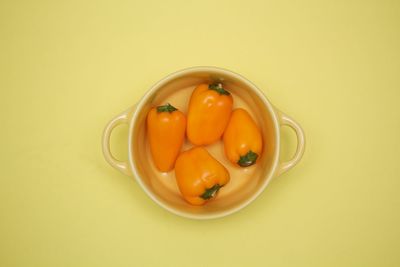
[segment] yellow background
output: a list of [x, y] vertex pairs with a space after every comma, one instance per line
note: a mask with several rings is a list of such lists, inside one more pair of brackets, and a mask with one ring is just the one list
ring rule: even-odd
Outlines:
[[[77, 1], [2, 1], [0, 7], [0, 266], [298, 266], [400, 266], [400, 162], [400, 6], [399, 1], [312, 1], [210, 1]], [[262, 88], [271, 102], [298, 121], [305, 129], [307, 140], [306, 154], [298, 166], [272, 183], [256, 201], [240, 212], [225, 218], [211, 221], [194, 221], [172, 215], [152, 202], [132, 179], [122, 175], [108, 165], [102, 157], [100, 142], [103, 126], [116, 114], [137, 102], [150, 86], [171, 72], [195, 65], [213, 65], [239, 72]], [[118, 127], [112, 137], [113, 152], [126, 160], [127, 127]], [[283, 159], [289, 159], [296, 145], [293, 132], [285, 128], [282, 133]]]

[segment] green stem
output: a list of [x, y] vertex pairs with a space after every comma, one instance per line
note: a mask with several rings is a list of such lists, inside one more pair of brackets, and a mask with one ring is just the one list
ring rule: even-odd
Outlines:
[[238, 163], [239, 166], [243, 167], [247, 167], [253, 165], [256, 161], [258, 157], [258, 154], [253, 152], [250, 150], [246, 155], [242, 156], [240, 156], [240, 158], [237, 163]]
[[209, 87], [210, 90], [214, 90], [218, 92], [219, 94], [224, 95], [230, 95], [230, 93], [223, 88], [221, 83], [212, 83], [214, 84], [210, 84]]
[[207, 200], [215, 196], [218, 191], [222, 186], [218, 184], [215, 184], [214, 186], [205, 190], [205, 191], [200, 197], [206, 200]]
[[176, 108], [168, 103], [168, 104], [160, 106], [157, 107], [157, 112], [168, 112], [170, 113], [177, 110]]

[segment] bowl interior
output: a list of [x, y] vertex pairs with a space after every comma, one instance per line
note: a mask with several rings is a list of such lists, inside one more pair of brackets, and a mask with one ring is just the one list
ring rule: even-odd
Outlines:
[[[276, 133], [272, 116], [265, 99], [257, 90], [252, 89], [251, 84], [243, 78], [222, 70], [217, 70], [189, 71], [171, 75], [154, 86], [144, 97], [136, 110], [131, 127], [131, 164], [137, 169], [137, 177], [144, 190], [159, 204], [173, 212], [187, 217], [198, 218], [208, 218], [217, 217], [228, 214], [249, 203], [265, 186], [272, 177], [272, 168], [277, 160]], [[246, 168], [236, 167], [225, 158], [222, 141], [206, 146], [206, 150], [228, 169], [231, 179], [229, 183], [222, 188], [215, 199], [202, 206], [192, 206], [183, 200], [177, 186], [174, 171], [166, 173], [159, 172], [155, 167], [152, 160], [146, 135], [146, 115], [152, 107], [168, 103], [173, 105], [186, 114], [188, 109], [188, 105], [191, 94], [197, 84], [221, 81], [226, 89], [232, 94], [234, 101], [234, 108], [245, 108], [251, 115], [261, 129], [263, 137], [263, 152], [257, 164]], [[185, 141], [182, 151], [194, 147], [189, 141]]]

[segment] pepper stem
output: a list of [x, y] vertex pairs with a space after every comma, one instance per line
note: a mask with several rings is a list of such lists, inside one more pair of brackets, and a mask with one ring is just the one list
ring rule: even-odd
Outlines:
[[230, 95], [230, 93], [223, 88], [221, 83], [212, 83], [214, 84], [210, 84], [209, 87], [210, 90], [214, 90], [218, 92], [219, 94], [224, 95]]
[[218, 184], [215, 184], [214, 186], [205, 190], [205, 191], [200, 197], [206, 200], [210, 199], [214, 197], [218, 191], [222, 186]]
[[246, 155], [242, 156], [240, 156], [240, 158], [237, 163], [238, 163], [239, 166], [243, 167], [247, 167], [253, 165], [256, 161], [258, 157], [258, 154], [250, 150]]
[[170, 113], [177, 110], [178, 109], [168, 103], [166, 105], [158, 106], [157, 108], [157, 112], [168, 112]]

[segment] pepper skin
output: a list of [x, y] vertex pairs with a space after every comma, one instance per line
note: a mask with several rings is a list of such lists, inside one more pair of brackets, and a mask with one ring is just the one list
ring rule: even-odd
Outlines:
[[186, 118], [184, 114], [168, 103], [167, 105], [152, 108], [148, 114], [147, 119], [147, 133], [152, 157], [157, 169], [162, 172], [167, 172], [173, 169], [176, 159], [179, 154], [185, 138]]
[[232, 111], [233, 99], [230, 93], [224, 89], [220, 83], [216, 84], [201, 84], [195, 88], [191, 96], [189, 106], [188, 113], [187, 134], [189, 141], [193, 144], [198, 146], [203, 145], [208, 145], [217, 141], [220, 139], [228, 123]]
[[181, 153], [177, 159], [175, 165], [176, 180], [180, 191], [184, 199], [189, 203], [193, 205], [202, 205], [216, 196], [220, 188], [227, 184], [230, 180], [230, 176], [228, 171], [225, 167], [209, 154], [205, 148], [201, 147], [196, 147]]
[[257, 125], [246, 110], [239, 108], [233, 111], [229, 122], [224, 134], [223, 138], [225, 154], [232, 163], [242, 167], [247, 167], [256, 163], [261, 154], [263, 145], [261, 132]]

